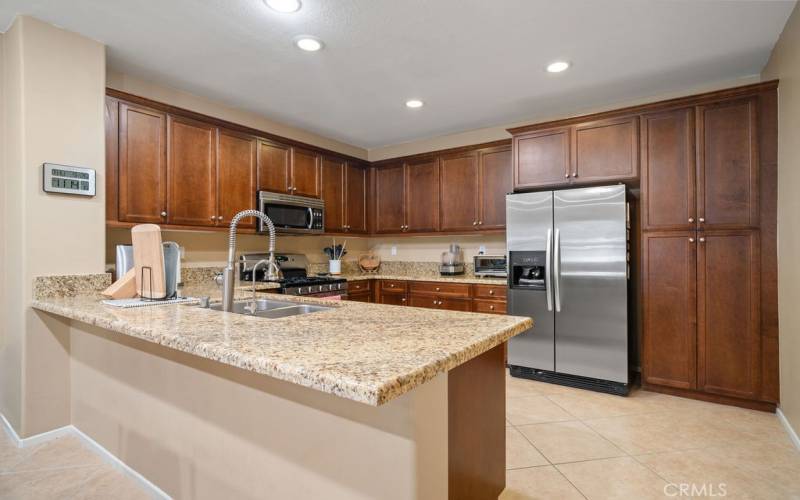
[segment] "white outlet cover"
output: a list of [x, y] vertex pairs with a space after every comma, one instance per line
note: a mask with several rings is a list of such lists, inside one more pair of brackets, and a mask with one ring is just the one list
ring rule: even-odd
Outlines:
[[479, 248], [479, 253], [481, 254], [485, 254], [486, 252], [486, 246], [484, 245], [480, 245]]
[[397, 254], [397, 249], [396, 245], [392, 245], [390, 251], [390, 252], [392, 256], [396, 256]]

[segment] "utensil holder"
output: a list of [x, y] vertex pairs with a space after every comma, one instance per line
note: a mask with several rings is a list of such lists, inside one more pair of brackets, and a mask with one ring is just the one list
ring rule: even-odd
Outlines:
[[329, 260], [329, 270], [330, 274], [335, 275], [337, 275], [341, 274], [341, 260]]

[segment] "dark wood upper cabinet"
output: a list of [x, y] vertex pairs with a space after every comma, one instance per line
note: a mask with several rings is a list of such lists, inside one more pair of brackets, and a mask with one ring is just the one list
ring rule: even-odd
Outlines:
[[472, 152], [440, 156], [440, 189], [441, 231], [447, 231], [477, 230], [479, 218], [479, 167], [477, 154]]
[[697, 244], [694, 230], [679, 232], [647, 232], [643, 234], [642, 253], [642, 289], [643, 335], [642, 357], [644, 383], [688, 389], [696, 388], [697, 305], [696, 298], [696, 258]]
[[703, 227], [756, 227], [759, 220], [759, 186], [758, 163], [757, 102], [755, 97], [698, 107], [698, 191], [699, 217], [704, 219]]
[[321, 196], [325, 204], [325, 230], [329, 232], [340, 232], [345, 230], [345, 191], [344, 187], [345, 179], [345, 162], [339, 159], [324, 157], [321, 163]]
[[375, 233], [398, 233], [405, 230], [405, 168], [402, 163], [398, 163], [379, 167], [374, 169], [374, 204], [375, 210], [374, 217]]
[[[243, 210], [256, 208], [257, 170], [257, 154], [258, 142], [254, 137], [223, 129], [219, 129], [218, 138], [217, 193], [218, 206], [217, 215], [217, 225], [227, 226], [235, 214]], [[255, 224], [255, 219], [251, 217], [241, 220], [238, 226], [253, 228]]]
[[603, 181], [632, 179], [638, 177], [638, 116], [602, 120], [576, 125], [574, 128], [572, 146], [572, 170], [570, 177], [574, 181], [583, 183]]
[[215, 225], [217, 208], [216, 197], [216, 127], [205, 123], [178, 117], [168, 116], [168, 196], [167, 223], [178, 225]]
[[440, 184], [439, 163], [438, 158], [406, 162], [406, 201], [405, 205], [406, 219], [406, 231], [415, 232], [433, 232], [439, 230], [439, 190]]
[[285, 193], [289, 191], [291, 156], [291, 148], [281, 144], [260, 140], [258, 145], [257, 174], [258, 190]]
[[311, 197], [320, 197], [320, 165], [321, 155], [318, 153], [298, 148], [292, 148], [291, 177], [291, 194]]
[[564, 184], [568, 181], [570, 162], [570, 128], [559, 128], [528, 133], [513, 137], [513, 146], [514, 156], [513, 161], [514, 189], [520, 189], [542, 187]]
[[687, 230], [695, 228], [697, 219], [696, 210], [695, 181], [696, 174], [695, 161], [695, 134], [694, 113], [692, 107], [642, 116], [641, 144], [642, 226], [643, 230], [664, 230], [668, 229]]
[[480, 194], [478, 200], [479, 210], [479, 229], [504, 229], [506, 222], [506, 210], [505, 197], [512, 189], [511, 146], [501, 146], [478, 151]]
[[345, 212], [346, 228], [347, 232], [362, 233], [366, 233], [368, 229], [367, 226], [367, 169], [361, 166], [348, 162], [345, 167]]
[[744, 230], [709, 230], [698, 234], [698, 387], [707, 392], [749, 399], [757, 397], [760, 391], [760, 301], [759, 238], [758, 231]]
[[105, 171], [106, 183], [106, 220], [111, 221], [115, 221], [119, 220], [119, 163], [119, 100], [112, 97], [106, 96], [104, 104], [105, 146], [105, 157], [106, 167]]
[[127, 103], [119, 103], [119, 220], [128, 222], [159, 223], [166, 223], [166, 186], [167, 182], [166, 155], [166, 114]]

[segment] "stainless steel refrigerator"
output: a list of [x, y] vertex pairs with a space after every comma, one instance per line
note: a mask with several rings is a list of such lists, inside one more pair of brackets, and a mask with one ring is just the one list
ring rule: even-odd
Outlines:
[[628, 348], [628, 247], [629, 215], [624, 184], [542, 192], [508, 194], [506, 200], [509, 279], [508, 302], [509, 314], [534, 317], [534, 328], [509, 340], [508, 362], [512, 376], [535, 379], [626, 395], [629, 384]]

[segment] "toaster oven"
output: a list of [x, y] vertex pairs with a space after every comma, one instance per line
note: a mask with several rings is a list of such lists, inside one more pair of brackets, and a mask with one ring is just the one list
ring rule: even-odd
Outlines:
[[474, 272], [475, 276], [484, 277], [507, 277], [507, 259], [506, 255], [476, 255], [474, 258]]

